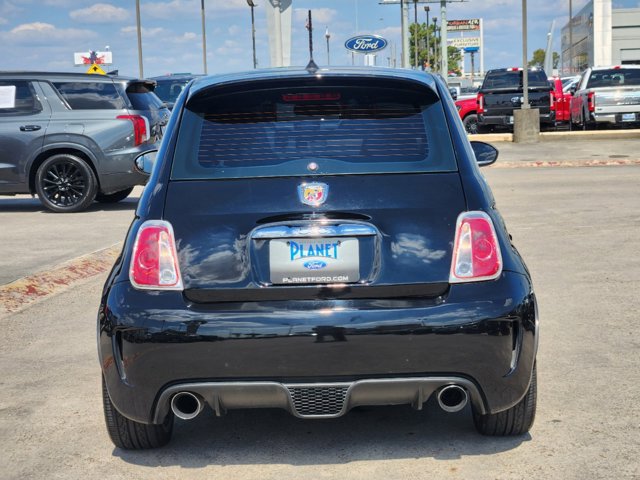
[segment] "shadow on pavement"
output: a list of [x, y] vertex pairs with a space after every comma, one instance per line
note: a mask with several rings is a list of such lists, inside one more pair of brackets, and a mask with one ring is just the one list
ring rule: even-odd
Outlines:
[[[58, 214], [45, 208], [37, 198], [28, 198], [22, 197], [18, 198], [8, 197], [4, 198], [0, 197], [0, 213], [5, 212], [40, 212], [48, 214]], [[110, 204], [95, 202], [88, 208], [82, 212], [76, 213], [83, 213], [101, 211], [111, 211], [132, 210], [136, 208], [139, 198], [137, 197], [131, 197], [119, 202]]]
[[423, 411], [415, 411], [408, 406], [386, 407], [373, 407], [362, 410], [354, 410], [342, 418], [326, 420], [300, 420], [281, 410], [256, 410], [232, 411], [218, 419], [208, 410], [190, 423], [176, 420], [172, 441], [161, 449], [145, 451], [126, 451], [115, 448], [112, 454], [128, 463], [143, 466], [180, 466], [184, 468], [199, 468], [209, 465], [249, 465], [272, 464], [309, 465], [343, 464], [360, 461], [431, 457], [440, 460], [450, 460], [470, 456], [488, 455], [513, 449], [532, 439], [529, 434], [518, 437], [485, 437], [476, 433], [469, 407], [457, 414], [446, 414], [430, 401]]

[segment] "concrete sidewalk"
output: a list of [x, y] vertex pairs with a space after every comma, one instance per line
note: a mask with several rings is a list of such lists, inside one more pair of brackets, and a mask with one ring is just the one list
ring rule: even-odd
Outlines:
[[623, 131], [565, 132], [550, 132], [541, 134], [541, 142], [533, 144], [512, 143], [510, 134], [497, 134], [477, 135], [469, 136], [470, 140], [484, 141], [493, 145], [499, 150], [500, 154], [494, 167], [505, 167], [524, 166], [528, 167], [543, 166], [590, 166], [613, 165], [640, 165], [640, 130], [627, 130]]

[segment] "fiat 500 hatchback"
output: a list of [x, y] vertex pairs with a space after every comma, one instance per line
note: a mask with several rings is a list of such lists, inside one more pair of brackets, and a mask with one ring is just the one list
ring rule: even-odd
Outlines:
[[430, 398], [447, 412], [460, 411], [469, 403], [478, 432], [490, 435], [517, 435], [528, 431], [534, 420], [536, 400], [535, 360], [538, 334], [536, 304], [529, 273], [511, 240], [478, 166], [494, 162], [498, 152], [488, 144], [469, 142], [445, 84], [438, 78], [421, 72], [354, 68], [323, 70], [275, 70], [197, 79], [179, 97], [123, 250], [106, 283], [98, 315], [99, 354], [102, 368], [104, 412], [109, 433], [116, 447], [131, 449], [158, 447], [170, 440], [175, 417], [191, 420], [207, 407], [220, 416], [232, 408], [281, 408], [302, 419], [337, 418], [356, 406], [408, 404], [419, 410]]

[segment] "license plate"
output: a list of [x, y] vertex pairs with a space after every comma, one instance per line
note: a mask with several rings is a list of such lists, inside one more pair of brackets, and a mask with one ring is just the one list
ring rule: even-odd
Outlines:
[[626, 114], [622, 114], [622, 120], [623, 122], [627, 121], [631, 121], [631, 122], [635, 121], [636, 117], [635, 113], [630, 113]]
[[514, 122], [514, 117], [512, 116], [508, 116], [507, 119], [507, 123], [509, 124], [513, 124]]
[[314, 284], [351, 283], [359, 281], [359, 247], [358, 238], [342, 238], [288, 239], [274, 239], [269, 242], [270, 281], [274, 284]]

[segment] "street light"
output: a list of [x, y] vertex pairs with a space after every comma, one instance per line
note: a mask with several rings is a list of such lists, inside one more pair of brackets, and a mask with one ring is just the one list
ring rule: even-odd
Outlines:
[[251, 11], [252, 36], [253, 58], [253, 66], [255, 70], [257, 67], [256, 49], [255, 36], [255, 24], [254, 9], [257, 5], [255, 4], [253, 0], [246, 0], [249, 7], [250, 7]]
[[139, 70], [139, 74], [140, 78], [144, 78], [143, 66], [142, 45], [141, 32], [140, 9], [140, 4], [139, 0], [136, 0], [136, 9], [137, 31], [138, 53]]
[[202, 26], [203, 48], [203, 63], [204, 73], [206, 76], [208, 72], [207, 70], [206, 47], [206, 41], [205, 18], [205, 11], [204, 0], [201, 0], [201, 18]]
[[431, 70], [439, 71], [438, 64], [439, 66], [438, 59], [438, 50], [437, 46], [438, 36], [438, 29], [437, 22], [438, 18], [433, 16], [434, 41], [434, 54], [433, 65], [437, 68]]
[[329, 46], [330, 36], [331, 36], [329, 32], [328, 27], [326, 27], [325, 36], [326, 40], [327, 56], [327, 65], [330, 65], [330, 44]]
[[430, 65], [430, 60], [429, 39], [430, 35], [429, 26], [429, 17], [430, 7], [428, 6], [424, 6], [424, 9], [426, 13], [426, 24], [427, 28], [426, 45], [426, 62], [429, 67]]

